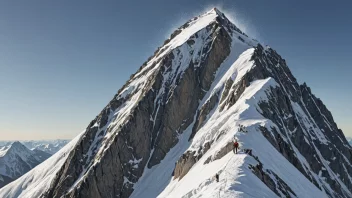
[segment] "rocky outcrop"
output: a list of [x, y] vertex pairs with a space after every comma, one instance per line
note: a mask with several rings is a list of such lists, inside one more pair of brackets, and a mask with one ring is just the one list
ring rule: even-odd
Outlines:
[[194, 152], [189, 151], [187, 152], [181, 156], [181, 158], [177, 161], [174, 172], [174, 179], [178, 179], [176, 178], [182, 179], [188, 172], [191, 168], [197, 161], [198, 159], [196, 155], [194, 154], [197, 152], [193, 151]]
[[208, 100], [206, 104], [201, 107], [200, 111], [198, 111], [196, 118], [197, 118], [195, 124], [194, 124], [192, 129], [192, 133], [189, 139], [190, 140], [193, 138], [196, 133], [203, 125], [203, 124], [210, 112], [216, 105], [218, 101], [218, 94], [214, 94], [210, 99], [211, 100]]
[[[256, 68], [246, 75], [252, 76], [252, 79], [266, 77], [273, 77], [281, 86], [273, 89], [268, 93], [269, 101], [260, 103], [259, 105], [263, 116], [274, 122], [280, 128], [261, 128], [262, 133], [269, 141], [287, 159], [310, 180], [319, 187], [315, 177], [312, 172], [317, 175], [320, 174], [327, 178], [326, 180], [337, 194], [346, 195], [343, 191], [341, 185], [345, 185], [351, 190], [351, 182], [348, 178], [348, 173], [352, 173], [350, 164], [352, 160], [351, 149], [341, 131], [333, 120], [331, 114], [322, 103], [322, 102], [313, 95], [310, 90], [305, 84], [299, 85], [289, 70], [284, 60], [272, 49], [268, 49], [265, 54], [262, 51], [263, 47], [258, 47], [253, 58], [256, 63]], [[294, 155], [296, 149], [310, 164], [306, 164]], [[335, 174], [342, 178], [343, 183], [333, 179], [331, 171]], [[296, 111], [302, 111], [309, 117], [302, 117]]]
[[182, 179], [182, 177], [186, 175], [195, 163], [199, 161], [199, 159], [203, 157], [203, 156], [211, 147], [212, 142], [207, 142], [203, 145], [205, 146], [200, 147], [198, 151], [188, 151], [182, 155], [176, 163], [175, 168], [173, 172], [174, 179]]
[[297, 196], [287, 184], [276, 174], [273, 171], [269, 170], [263, 170], [262, 165], [260, 162], [257, 165], [253, 166], [252, 165], [249, 167], [258, 178], [267, 186], [279, 197], [283, 197], [283, 196], [288, 198], [291, 197], [295, 197]]
[[225, 146], [220, 149], [214, 156], [209, 156], [205, 162], [203, 163], [206, 164], [207, 164], [211, 162], [212, 161], [214, 161], [220, 159], [227, 154], [232, 151], [233, 151], [233, 142], [228, 142]]

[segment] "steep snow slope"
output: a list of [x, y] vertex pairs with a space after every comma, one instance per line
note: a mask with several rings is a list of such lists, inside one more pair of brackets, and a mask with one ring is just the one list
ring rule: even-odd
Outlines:
[[[257, 110], [259, 102], [268, 101], [266, 93], [274, 87], [279, 86], [272, 77], [264, 80], [258, 80], [251, 83], [246, 89], [237, 102], [232, 107], [225, 111], [220, 111], [219, 107], [211, 114], [206, 123], [197, 133], [193, 139], [191, 145], [185, 145], [189, 149], [187, 150], [198, 151], [208, 142], [212, 142], [213, 145], [181, 180], [171, 178], [175, 163], [183, 152], [180, 148], [184, 145], [179, 145], [174, 148], [170, 152], [162, 162], [146, 172], [135, 186], [135, 190], [131, 197], [182, 197], [222, 197], [274, 197], [277, 195], [266, 186], [253, 174], [249, 166], [259, 164], [256, 160], [243, 153], [236, 155], [231, 152], [222, 158], [211, 163], [205, 164], [206, 160], [217, 155], [228, 143], [233, 141], [234, 134], [238, 140], [239, 138], [242, 148], [251, 148], [253, 151], [253, 155], [258, 156], [265, 168], [269, 169], [276, 173], [295, 192], [297, 197], [327, 197], [306, 178], [273, 147], [258, 131], [259, 126], [263, 126], [270, 127], [272, 123], [261, 115]], [[236, 83], [242, 78], [244, 74], [254, 66], [254, 62], [250, 60], [253, 54], [254, 49], [249, 49], [242, 54], [232, 66], [228, 68], [227, 73], [220, 75], [221, 79], [214, 87], [212, 94], [219, 92], [219, 87], [224, 88], [226, 80], [230, 78]], [[246, 134], [239, 132], [239, 125], [245, 126], [248, 129]], [[220, 173], [220, 181], [218, 184], [213, 178], [216, 173]], [[192, 129], [190, 126], [183, 135], [188, 138]], [[202, 106], [211, 96], [210, 94], [200, 106]], [[186, 138], [180, 142], [187, 142]]]
[[21, 176], [27, 172], [31, 169], [50, 157], [50, 154], [41, 151], [35, 150], [30, 150], [19, 142], [15, 142], [10, 145], [0, 148], [0, 177], [3, 179], [0, 179], [0, 188], [2, 187], [11, 181]]
[[0, 197], [5, 198], [16, 197], [27, 198], [31, 198], [38, 197], [49, 188], [51, 181], [61, 167], [68, 156], [70, 151], [72, 150], [79, 139], [83, 135], [81, 134], [72, 140], [58, 152], [44, 162], [37, 166], [33, 169], [18, 179], [2, 188], [0, 191]]
[[[174, 32], [168, 40], [142, 66], [118, 92], [110, 102], [88, 126], [84, 133], [76, 139], [77, 143], [66, 148], [67, 155], [56, 155], [45, 162], [51, 164], [32, 171], [6, 187], [0, 190], [0, 196], [9, 197], [111, 197], [286, 197], [351, 197], [352, 182], [351, 149], [341, 130], [338, 129], [330, 113], [319, 99], [314, 96], [307, 85], [299, 85], [282, 58], [272, 49], [268, 47], [264, 48], [256, 41], [248, 37], [215, 8], [208, 12], [192, 19]], [[232, 152], [232, 141], [234, 136], [239, 140], [242, 151], [235, 156]], [[220, 174], [219, 184], [212, 179], [216, 172]], [[44, 182], [38, 183], [48, 172], [53, 173], [46, 177]], [[35, 186], [36, 191], [29, 190]]]

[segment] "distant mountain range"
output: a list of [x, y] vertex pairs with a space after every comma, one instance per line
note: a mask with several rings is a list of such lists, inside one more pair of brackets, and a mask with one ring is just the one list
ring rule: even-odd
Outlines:
[[[59, 150], [70, 141], [68, 140], [63, 140], [59, 139], [57, 140], [36, 140], [20, 141], [21, 143], [29, 149], [32, 150], [37, 149], [45, 152], [50, 154], [54, 154]], [[8, 146], [12, 144], [14, 142], [12, 141], [0, 141], [0, 148], [4, 146]]]
[[0, 188], [21, 176], [51, 156], [51, 154], [45, 152], [40, 150], [36, 149], [31, 150], [19, 142], [17, 141], [10, 145], [0, 148]]
[[67, 144], [68, 140], [48, 140], [44, 141], [25, 141], [21, 142], [17, 141], [13, 142], [7, 141], [1, 141], [0, 144], [0, 188], [13, 181], [19, 177], [23, 175], [58, 151], [65, 145]]

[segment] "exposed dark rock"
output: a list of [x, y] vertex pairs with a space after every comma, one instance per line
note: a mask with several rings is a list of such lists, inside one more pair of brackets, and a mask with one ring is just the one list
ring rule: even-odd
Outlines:
[[214, 161], [220, 159], [227, 154], [232, 151], [233, 151], [233, 142], [228, 142], [225, 146], [218, 151], [219, 152], [214, 155], [216, 156], [211, 156], [207, 158], [207, 159], [204, 163], [204, 164], [211, 163], [209, 162]]
[[[348, 172], [352, 172], [351, 168], [346, 164], [351, 162], [351, 158], [350, 147], [341, 131], [337, 127], [330, 113], [318, 98], [312, 95], [310, 89], [304, 84], [300, 86], [287, 67], [285, 61], [273, 50], [270, 48], [264, 56], [261, 47], [258, 47], [253, 58], [256, 63], [256, 68], [247, 74], [259, 78], [273, 77], [280, 85], [280, 87], [274, 88], [268, 93], [269, 101], [260, 103], [259, 105], [263, 116], [273, 121], [279, 128], [279, 132], [276, 128], [268, 129], [261, 129], [264, 135], [274, 147], [311, 181], [320, 189], [315, 179], [307, 169], [312, 169], [315, 174], [319, 174], [322, 169], [322, 175], [328, 172], [323, 170], [329, 168], [341, 177], [347, 187], [352, 190], [351, 184], [342, 168], [344, 165]], [[339, 183], [330, 177], [326, 175], [327, 181], [339, 195], [344, 194]], [[305, 167], [294, 154], [293, 148], [297, 148], [308, 162], [310, 167]], [[293, 109], [292, 101], [310, 117], [304, 118], [296, 115]], [[322, 136], [317, 136], [314, 130], [322, 130]], [[283, 141], [278, 141], [277, 137], [279, 133], [283, 136]], [[327, 168], [322, 161], [329, 160], [330, 164]], [[311, 128], [306, 128], [304, 123], [309, 123], [314, 126]], [[321, 141], [326, 141], [325, 145]], [[348, 162], [344, 159], [348, 159]]]
[[211, 148], [211, 144], [214, 142], [206, 142], [203, 146], [199, 148], [198, 152], [192, 151], [188, 151], [182, 155], [178, 161], [176, 163], [173, 175], [176, 180], [177, 178], [182, 179], [182, 177], [188, 173], [188, 172], [197, 161]]
[[[263, 165], [259, 160], [259, 159], [255, 157], [255, 158], [258, 162], [258, 164], [254, 165], [250, 165], [249, 167], [256, 176], [265, 184], [277, 195], [281, 198], [283, 194], [286, 197], [293, 197], [290, 195], [297, 196], [287, 184], [276, 174], [271, 170], [265, 170], [263, 169]], [[275, 179], [276, 181], [273, 180]]]
[[193, 124], [192, 133], [189, 139], [190, 140], [191, 140], [199, 129], [200, 128], [203, 126], [203, 123], [208, 115], [209, 115], [210, 111], [214, 108], [218, 101], [218, 96], [219, 95], [215, 94], [206, 102], [206, 104], [202, 106], [201, 110], [197, 113], [197, 119], [194, 125]]
[[197, 157], [195, 156], [195, 152], [191, 152], [189, 151], [187, 152], [181, 156], [181, 158], [177, 161], [174, 172], [174, 178], [177, 179], [177, 178], [182, 179], [188, 172], [191, 168], [197, 161]]

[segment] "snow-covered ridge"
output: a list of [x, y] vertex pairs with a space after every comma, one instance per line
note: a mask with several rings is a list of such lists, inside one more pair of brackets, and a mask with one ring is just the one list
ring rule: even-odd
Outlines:
[[[197, 162], [186, 176], [180, 180], [173, 180], [162, 192], [158, 197], [172, 197], [182, 195], [186, 197], [272, 197], [278, 196], [273, 192], [251, 173], [250, 165], [259, 163], [244, 153], [236, 155], [231, 152], [222, 158], [208, 164], [204, 164], [207, 158], [215, 156], [222, 148], [225, 145], [233, 140], [233, 134], [240, 140], [241, 147], [253, 149], [255, 155], [259, 157], [264, 165], [269, 165], [266, 168], [276, 172], [285, 171], [284, 174], [280, 174], [280, 178], [284, 180], [299, 197], [311, 197], [320, 196], [324, 197], [324, 194], [311, 183], [291, 164], [273, 148], [257, 130], [259, 126], [270, 126], [271, 123], [260, 115], [256, 109], [258, 102], [267, 101], [267, 92], [279, 85], [274, 80], [269, 78], [269, 79], [254, 81], [245, 91], [240, 99], [234, 106], [223, 112], [216, 110], [205, 125], [199, 130], [193, 140], [191, 148], [196, 150], [201, 145], [209, 141], [215, 141], [209, 151]], [[219, 183], [212, 179], [215, 174], [220, 172], [221, 178]], [[239, 125], [246, 126], [246, 133], [239, 132]], [[224, 135], [220, 134], [225, 131]]]
[[[180, 138], [180, 145], [174, 147], [160, 164], [145, 172], [145, 173], [135, 186], [135, 190], [131, 197], [140, 197], [144, 196], [151, 197], [219, 197], [275, 197], [276, 195], [272, 191], [253, 175], [248, 167], [251, 164], [259, 163], [244, 154], [236, 155], [230, 153], [224, 157], [209, 164], [205, 164], [206, 160], [217, 155], [223, 147], [233, 140], [235, 134], [240, 140], [243, 148], [250, 148], [257, 151], [257, 152], [267, 150], [262, 155], [267, 159], [265, 164], [270, 165], [266, 168], [277, 171], [285, 167], [285, 175], [279, 175], [296, 192], [298, 192], [299, 197], [326, 196], [318, 189], [296, 169], [293, 165], [288, 162], [269, 144], [263, 145], [259, 148], [260, 142], [267, 142], [264, 137], [257, 132], [259, 126], [271, 127], [273, 123], [263, 117], [258, 111], [259, 107], [257, 103], [268, 102], [268, 92], [279, 85], [274, 79], [270, 78], [264, 80], [258, 80], [251, 83], [246, 89], [237, 102], [233, 106], [225, 108], [225, 112], [220, 110], [220, 104], [208, 115], [206, 123], [196, 134], [189, 145], [186, 141], [192, 130], [192, 125], [187, 129]], [[251, 61], [254, 49], [250, 48], [239, 55], [235, 49], [228, 59], [230, 61], [225, 61], [217, 73], [212, 87], [199, 106], [199, 110], [214, 94], [224, 92], [226, 82], [231, 79], [235, 84], [239, 82], [247, 72], [255, 67], [255, 63]], [[175, 162], [183, 150], [198, 151], [208, 142], [213, 142], [210, 150], [195, 164], [187, 175], [181, 179], [168, 179], [172, 173]], [[240, 133], [238, 131], [240, 125], [245, 126], [250, 137]], [[221, 182], [217, 183], [213, 180], [213, 176], [221, 171]], [[238, 48], [239, 43], [234, 42], [232, 48]], [[272, 160], [277, 160], [277, 162], [270, 166]], [[272, 153], [272, 157], [265, 156]], [[154, 182], [157, 177], [159, 182]], [[236, 188], [231, 190], [236, 183]], [[291, 175], [297, 175], [293, 179]], [[277, 154], [280, 158], [275, 159]], [[233, 58], [237, 61], [232, 62]], [[258, 153], [254, 154], [261, 157]], [[275, 166], [277, 163], [279, 167]]]

